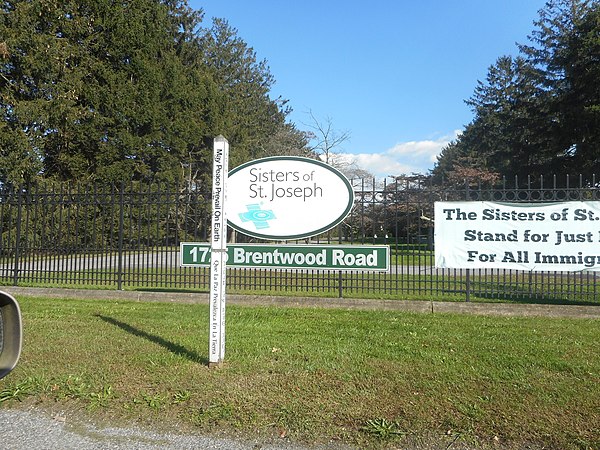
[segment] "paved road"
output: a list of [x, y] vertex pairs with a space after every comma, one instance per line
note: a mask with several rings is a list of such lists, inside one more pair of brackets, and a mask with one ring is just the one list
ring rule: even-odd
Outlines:
[[[108, 254], [103, 253], [92, 255], [65, 255], [34, 257], [23, 257], [19, 262], [19, 270], [24, 271], [38, 271], [42, 272], [53, 271], [82, 271], [105, 270], [116, 270], [119, 265], [119, 258], [123, 268], [133, 269], [146, 268], [150, 267], [154, 268], [175, 267], [179, 265], [179, 251], [166, 251], [164, 252], [123, 252], [121, 259], [116, 251]], [[0, 264], [0, 271], [7, 272], [14, 270], [14, 263]]]
[[[58, 450], [104, 450], [108, 449], [131, 450], [192, 450], [196, 449], [209, 450], [308, 450], [308, 448], [295, 445], [282, 440], [270, 443], [244, 442], [231, 439], [193, 435], [158, 433], [137, 428], [100, 428], [88, 423], [83, 423], [60, 413], [51, 415], [39, 410], [12, 410], [0, 409], [0, 447], [4, 450]], [[310, 450], [322, 450], [336, 448], [341, 450], [345, 447], [311, 447]]]
[[[42, 274], [49, 272], [88, 272], [109, 271], [116, 272], [120, 267], [122, 271], [133, 271], [151, 268], [156, 269], [164, 269], [180, 267], [180, 250], [166, 250], [164, 251], [124, 251], [121, 256], [116, 252], [91, 255], [63, 255], [40, 257], [24, 257], [19, 261], [18, 268], [19, 272], [38, 272]], [[488, 268], [472, 269], [442, 269], [429, 265], [410, 265], [399, 263], [401, 264], [390, 264], [389, 274], [394, 275], [407, 275], [412, 276], [429, 275], [453, 277], [470, 275], [475, 276], [526, 276], [546, 272], [530, 272], [521, 270]], [[7, 277], [14, 276], [15, 266], [13, 260], [9, 263], [0, 264], [0, 275]], [[297, 271], [301, 273], [324, 269], [301, 269], [279, 268], [278, 271]], [[600, 271], [590, 271], [585, 274], [595, 278], [600, 276]], [[353, 272], [369, 271], [357, 269]]]

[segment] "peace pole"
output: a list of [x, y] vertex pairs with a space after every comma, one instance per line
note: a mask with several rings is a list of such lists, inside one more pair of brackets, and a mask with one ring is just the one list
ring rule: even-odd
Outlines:
[[227, 222], [225, 212], [227, 173], [228, 175], [228, 158], [229, 146], [228, 141], [220, 135], [214, 139], [213, 148], [213, 174], [212, 197], [212, 218], [210, 280], [210, 296], [209, 367], [219, 366], [223, 362], [225, 350], [225, 320], [226, 286], [227, 233]]

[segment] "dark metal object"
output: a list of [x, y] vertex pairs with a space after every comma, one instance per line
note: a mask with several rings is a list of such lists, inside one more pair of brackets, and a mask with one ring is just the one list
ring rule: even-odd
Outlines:
[[[158, 183], [132, 183], [115, 186], [92, 185], [88, 186], [48, 185], [10, 189], [5, 185], [0, 193], [0, 283], [18, 285], [61, 286], [88, 286], [119, 289], [189, 289], [208, 290], [208, 269], [179, 267], [179, 242], [207, 242], [210, 231], [210, 192], [201, 185], [171, 186]], [[554, 202], [576, 200], [600, 200], [600, 195], [595, 176], [574, 180], [568, 177], [505, 179], [493, 186], [465, 182], [459, 185], [433, 186], [424, 177], [408, 176], [374, 180], [352, 180], [356, 203], [349, 217], [335, 229], [316, 237], [297, 243], [390, 244], [394, 258], [391, 274], [358, 272], [342, 273], [324, 270], [291, 271], [287, 270], [228, 269], [228, 288], [230, 292], [269, 292], [280, 295], [308, 293], [329, 296], [369, 296], [436, 299], [456, 295], [460, 298], [523, 299], [554, 301], [599, 302], [595, 272], [527, 272], [496, 269], [463, 271], [450, 269], [438, 270], [433, 267], [433, 206], [435, 201]], [[235, 232], [237, 242], [256, 241]]]

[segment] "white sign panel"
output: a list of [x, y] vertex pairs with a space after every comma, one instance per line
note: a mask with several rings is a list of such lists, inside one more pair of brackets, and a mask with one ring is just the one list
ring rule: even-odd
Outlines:
[[435, 207], [435, 266], [441, 268], [496, 268], [535, 271], [567, 271], [600, 270], [600, 201], [532, 204], [483, 202], [436, 202]]
[[210, 314], [209, 365], [218, 365], [223, 361], [225, 349], [225, 316], [226, 294], [226, 270], [227, 248], [227, 227], [225, 207], [227, 198], [226, 193], [229, 146], [228, 142], [222, 135], [214, 139], [213, 164], [212, 219], [210, 271]]
[[298, 157], [271, 157], [248, 162], [229, 172], [227, 216], [230, 225], [237, 230], [254, 237], [277, 240], [298, 239], [316, 235], [328, 230], [338, 224], [349, 214], [354, 202], [354, 195], [352, 187], [344, 175], [332, 167], [318, 160]]
[[224, 137], [220, 136], [214, 139], [213, 160], [212, 214], [211, 225], [212, 230], [211, 243], [211, 250], [221, 250], [226, 248], [227, 235], [225, 202], [226, 200], [226, 189], [228, 174], [228, 156], [229, 146], [227, 141]]

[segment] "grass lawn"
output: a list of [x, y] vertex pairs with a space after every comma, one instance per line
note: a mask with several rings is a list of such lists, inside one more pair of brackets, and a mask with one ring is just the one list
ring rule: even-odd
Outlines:
[[326, 443], [334, 441], [362, 448], [402, 448], [414, 442], [424, 441], [446, 446], [468, 445], [495, 448], [600, 449], [600, 321], [579, 319], [511, 318], [438, 314], [227, 306], [226, 363], [219, 369], [208, 369], [208, 306], [198, 305], [32, 298], [19, 298], [24, 320], [25, 334], [23, 354], [16, 370], [0, 382], [0, 408], [35, 403], [43, 407], [73, 409], [102, 423], [135, 423], [159, 428], [202, 433], [221, 432], [256, 437], [281, 437], [304, 443]]

